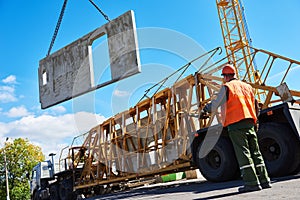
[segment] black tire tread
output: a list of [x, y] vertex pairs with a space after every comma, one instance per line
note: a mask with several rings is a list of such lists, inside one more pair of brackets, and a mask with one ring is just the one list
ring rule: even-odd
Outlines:
[[[197, 165], [202, 175], [209, 181], [215, 182], [219, 182], [231, 180], [236, 179], [239, 175], [238, 165], [232, 144], [229, 138], [221, 136], [216, 144], [210, 153], [214, 151], [218, 153], [221, 159], [221, 164], [219, 168], [218, 169], [214, 169], [210, 166], [206, 160], [206, 159], [208, 155], [205, 157], [200, 159], [197, 153], [197, 160]], [[198, 154], [201, 147], [201, 143], [198, 147], [197, 152]]]

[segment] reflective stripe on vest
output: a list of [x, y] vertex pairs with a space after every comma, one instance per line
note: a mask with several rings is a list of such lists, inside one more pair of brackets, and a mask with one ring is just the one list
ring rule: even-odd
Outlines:
[[228, 87], [229, 92], [228, 93], [228, 98], [226, 102], [222, 107], [222, 111], [223, 125], [225, 127], [231, 124], [235, 123], [239, 121], [248, 118], [253, 118], [255, 123], [257, 119], [255, 108], [255, 99], [253, 91], [253, 88], [248, 84], [238, 80], [233, 80], [224, 84]]
[[241, 167], [240, 166], [240, 170], [242, 170], [246, 168], [254, 167], [254, 165], [252, 164], [248, 164], [250, 165], [245, 165]]
[[261, 167], [265, 167], [265, 165], [263, 164], [259, 164], [255, 166], [256, 168]]

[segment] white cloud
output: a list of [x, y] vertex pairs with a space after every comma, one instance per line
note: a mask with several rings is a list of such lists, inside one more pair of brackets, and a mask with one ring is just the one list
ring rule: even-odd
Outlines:
[[6, 92], [9, 93], [14, 93], [15, 89], [14, 87], [8, 86], [0, 86], [0, 91]]
[[119, 97], [124, 97], [129, 96], [129, 92], [128, 91], [124, 91], [116, 89], [115, 91], [114, 89], [113, 95]]
[[12, 86], [0, 86], [0, 102], [4, 103], [13, 102], [17, 101], [17, 98], [15, 96], [15, 88]]
[[6, 116], [14, 118], [15, 117], [21, 117], [30, 115], [31, 113], [22, 105], [23, 106], [15, 107], [11, 108], [8, 112], [4, 113]]
[[13, 102], [17, 101], [17, 99], [13, 93], [1, 92], [1, 89], [0, 92], [0, 102], [4, 103]]
[[0, 138], [3, 137], [18, 138], [20, 137], [29, 139], [29, 141], [42, 147], [43, 152], [47, 157], [50, 152], [58, 153], [59, 155], [61, 147], [71, 143], [73, 138], [78, 135], [86, 132], [96, 125], [101, 123], [105, 118], [100, 115], [84, 112], [80, 112], [75, 114], [67, 114], [56, 116], [45, 114], [40, 116], [28, 115], [30, 116], [25, 116], [18, 120], [12, 122], [2, 123], [0, 121]]
[[2, 80], [3, 83], [10, 84], [16, 84], [17, 83], [16, 78], [16, 76], [15, 75], [11, 75]]
[[56, 113], [65, 113], [66, 112], [66, 108], [63, 106], [58, 106], [51, 108], [52, 111]]

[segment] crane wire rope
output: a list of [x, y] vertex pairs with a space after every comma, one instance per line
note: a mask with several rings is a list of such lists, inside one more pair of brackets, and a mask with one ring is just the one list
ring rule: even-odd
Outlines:
[[[205, 64], [206, 66], [208, 62], [208, 61], [212, 59], [212, 56], [218, 51], [220, 51], [219, 54], [220, 55], [222, 51], [223, 50], [219, 47], [217, 47], [195, 58], [191, 61], [184, 65], [178, 69], [162, 80], [158, 82], [152, 86], [145, 90], [144, 94], [140, 99], [138, 102], [138, 103], [142, 101], [145, 97], [149, 98], [151, 98], [162, 88], [168, 79], [169, 79], [177, 74], [179, 74], [175, 82], [173, 83], [176, 83], [179, 79], [191, 65], [191, 64], [200, 59], [208, 55], [210, 55], [203, 64], [202, 65], [200, 68], [203, 68]], [[152, 97], [149, 97], [148, 94], [152, 89], [157, 88], [152, 96]], [[196, 71], [199, 72], [199, 70]], [[209, 54], [213, 54], [211, 55]]]

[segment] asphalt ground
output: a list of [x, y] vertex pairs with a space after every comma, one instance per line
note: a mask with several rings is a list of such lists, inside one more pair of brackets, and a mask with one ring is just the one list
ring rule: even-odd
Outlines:
[[248, 193], [239, 193], [238, 188], [243, 185], [242, 180], [238, 180], [216, 183], [209, 182], [203, 179], [182, 180], [139, 187], [124, 191], [107, 194], [87, 199], [89, 200], [98, 200], [103, 199], [108, 200], [119, 199], [124, 200], [131, 199], [148, 200], [152, 199], [165, 200], [175, 200], [220, 199], [265, 199], [300, 199], [300, 174], [296, 175], [270, 179], [272, 183], [272, 188]]

